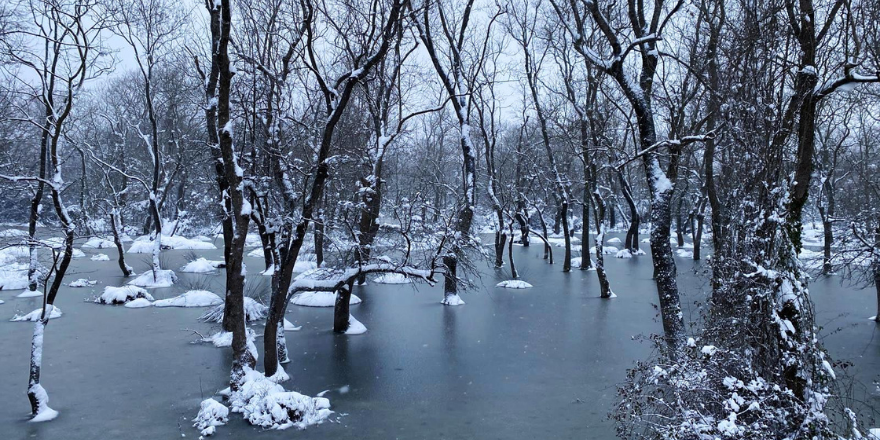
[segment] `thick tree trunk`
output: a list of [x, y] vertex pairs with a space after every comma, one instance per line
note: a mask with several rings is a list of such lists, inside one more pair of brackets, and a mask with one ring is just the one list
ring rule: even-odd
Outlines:
[[585, 166], [584, 194], [582, 208], [582, 218], [583, 216], [582, 229], [581, 258], [581, 262], [579, 266], [579, 270], [586, 270], [591, 268], [592, 266], [589, 249], [590, 238], [590, 212], [591, 200], [589, 184], [586, 179], [590, 178]]
[[351, 286], [344, 286], [337, 292], [334, 311], [334, 324], [333, 331], [337, 333], [345, 333], [349, 327], [351, 290]]

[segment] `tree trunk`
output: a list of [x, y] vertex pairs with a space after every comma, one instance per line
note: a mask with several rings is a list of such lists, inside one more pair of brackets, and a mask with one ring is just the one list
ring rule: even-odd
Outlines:
[[[604, 248], [603, 250], [605, 231], [604, 222], [604, 218], [606, 207], [604, 200], [595, 184], [593, 186], [593, 194], [595, 201], [594, 206], [596, 210], [595, 214], [597, 230], [598, 231], [595, 242], [596, 268], [597, 277], [600, 285], [600, 298], [606, 299], [611, 298], [613, 294], [610, 288], [610, 283], [604, 268]], [[595, 179], [595, 170], [593, 170], [593, 175]]]
[[579, 268], [581, 270], [586, 270], [591, 268], [592, 266], [589, 249], [590, 238], [589, 227], [590, 215], [589, 213], [591, 204], [590, 201], [591, 198], [589, 184], [587, 180], [589, 177], [589, 173], [586, 166], [584, 168], [585, 178], [583, 191], [584, 193], [582, 208], [582, 215], [583, 219], [582, 224], [581, 261]]
[[519, 276], [516, 268], [514, 259], [513, 254], [513, 245], [514, 240], [512, 239], [513, 233], [513, 227], [511, 223], [510, 230], [511, 239], [508, 243], [508, 258], [511, 271], [511, 275], [512, 279], [517, 279]]
[[120, 230], [123, 228], [119, 217], [119, 212], [117, 208], [113, 208], [110, 215], [112, 235], [113, 233], [114, 243], [118, 252], [118, 264], [122, 272], [124, 277], [129, 277], [134, 274], [133, 269], [125, 263], [124, 252], [124, 248], [120, 236]]
[[349, 327], [351, 291], [351, 286], [344, 286], [337, 292], [334, 311], [334, 324], [333, 331], [337, 333], [345, 333]]

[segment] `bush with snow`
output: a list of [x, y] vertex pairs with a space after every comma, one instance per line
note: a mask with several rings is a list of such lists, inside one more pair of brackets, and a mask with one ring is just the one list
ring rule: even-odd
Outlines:
[[[9, 321], [14, 322], [35, 322], [39, 321], [44, 309], [40, 308], [24, 315], [19, 315], [17, 314]], [[61, 309], [55, 306], [46, 304], [48, 319], [54, 319], [59, 318], [63, 315]]]
[[96, 254], [89, 258], [93, 261], [109, 261], [110, 259], [108, 255], [104, 254]]
[[205, 307], [218, 305], [224, 302], [219, 296], [211, 292], [203, 290], [191, 290], [173, 298], [158, 300], [152, 304], [156, 307]]
[[[313, 307], [335, 307], [336, 293], [323, 291], [305, 291], [294, 295], [290, 302], [292, 304], [300, 306]], [[349, 305], [353, 305], [361, 303], [362, 301], [357, 295], [351, 294]]]
[[106, 286], [102, 295], [96, 298], [94, 302], [101, 304], [108, 304], [117, 305], [124, 304], [139, 298], [152, 301], [153, 297], [145, 290], [139, 287], [129, 285], [120, 287]]
[[130, 285], [151, 288], [171, 287], [177, 280], [176, 274], [171, 270], [160, 270], [155, 273], [155, 277], [153, 271], [149, 270], [134, 278], [136, 279], [129, 282]]
[[[267, 317], [268, 307], [249, 297], [244, 297], [244, 305], [246, 320], [250, 322], [262, 319]], [[203, 315], [199, 319], [205, 322], [209, 322], [222, 323], [224, 314], [224, 309], [225, 305], [222, 303], [210, 309]]]
[[333, 413], [330, 409], [330, 403], [328, 399], [321, 397], [312, 397], [291, 391], [286, 391], [282, 386], [261, 373], [250, 368], [246, 367], [244, 376], [238, 389], [230, 394], [231, 411], [235, 413], [241, 413], [245, 420], [251, 424], [266, 429], [286, 429], [292, 427], [304, 429], [310, 426], [322, 423]]
[[206, 436], [214, 435], [217, 426], [225, 425], [228, 420], [229, 410], [228, 408], [215, 400], [210, 398], [202, 401], [200, 405], [200, 409], [197, 415], [193, 420], [193, 426], [200, 431], [201, 435]]
[[521, 289], [532, 288], [533, 286], [525, 281], [519, 280], [507, 280], [496, 284], [496, 287], [504, 288], [517, 289]]

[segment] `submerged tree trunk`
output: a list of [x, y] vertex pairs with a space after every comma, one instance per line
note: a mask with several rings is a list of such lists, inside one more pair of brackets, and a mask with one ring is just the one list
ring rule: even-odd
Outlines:
[[618, 178], [621, 185], [622, 191], [630, 212], [630, 225], [627, 231], [624, 244], [625, 248], [635, 255], [639, 252], [639, 236], [640, 218], [636, 204], [632, 194], [631, 186], [624, 176], [622, 170], [617, 170]]
[[118, 252], [118, 264], [122, 272], [124, 277], [131, 277], [134, 273], [132, 268], [126, 264], [124, 254], [124, 248], [121, 239], [120, 232], [122, 228], [119, 212], [117, 208], [113, 208], [110, 215], [111, 226], [114, 242]]
[[590, 225], [589, 226], [591, 200], [589, 184], [587, 180], [588, 178], [588, 172], [585, 168], [584, 194], [582, 208], [582, 218], [583, 216], [582, 227], [581, 260], [579, 267], [580, 270], [586, 270], [591, 268], [592, 266], [589, 249]]
[[614, 295], [610, 287], [610, 283], [604, 268], [604, 240], [605, 232], [604, 220], [606, 205], [595, 181], [597, 173], [595, 167], [591, 170], [592, 186], [597, 230], [597, 234], [595, 242], [596, 268], [597, 277], [600, 285], [600, 298], [610, 298]]
[[334, 324], [333, 331], [337, 333], [345, 333], [349, 328], [351, 292], [351, 286], [346, 285], [339, 289], [337, 292], [334, 311]]
[[[516, 268], [514, 259], [513, 254], [513, 240], [512, 237], [507, 246], [508, 256], [512, 279], [517, 279], [519, 276]], [[513, 226], [511, 223], [510, 228], [510, 232], [511, 238], [513, 235]]]

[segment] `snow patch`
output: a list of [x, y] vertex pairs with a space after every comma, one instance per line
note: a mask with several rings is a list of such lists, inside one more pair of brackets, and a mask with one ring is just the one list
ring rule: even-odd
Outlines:
[[507, 280], [496, 284], [496, 287], [502, 288], [517, 289], [521, 289], [532, 288], [533, 286], [525, 281], [519, 280]]
[[[290, 302], [292, 304], [300, 306], [313, 307], [335, 307], [336, 295], [334, 292], [327, 292], [323, 291], [315, 292], [307, 291], [299, 293], [292, 298]], [[360, 304], [363, 301], [356, 295], [352, 294], [350, 300], [350, 305]]]
[[153, 305], [148, 299], [144, 298], [139, 298], [125, 303], [124, 307], [129, 308], [142, 308], [149, 307]]
[[368, 329], [352, 315], [349, 315], [349, 328], [345, 332], [345, 334], [352, 335], [356, 335], [365, 333]]
[[205, 258], [202, 257], [190, 262], [181, 268], [181, 272], [190, 273], [207, 273], [212, 272], [219, 267], [225, 264], [223, 261], [215, 260], [208, 260]]
[[464, 305], [465, 303], [458, 294], [449, 295], [445, 296], [441, 303], [445, 305], [452, 306]]
[[69, 287], [78, 288], [89, 287], [93, 286], [97, 284], [97, 281], [93, 280], [83, 279], [78, 279], [68, 284]]
[[[19, 315], [17, 314], [9, 321], [14, 322], [35, 322], [39, 321], [42, 315], [43, 310], [44, 309], [40, 308], [24, 315]], [[52, 305], [47, 304], [46, 307], [47, 309], [48, 319], [54, 319], [62, 317], [62, 312], [59, 308]]]
[[97, 255], [93, 255], [90, 259], [93, 261], [109, 261], [110, 259], [108, 255], [104, 254], [95, 254]]
[[130, 285], [151, 288], [171, 287], [177, 280], [176, 274], [171, 270], [161, 270], [157, 271], [155, 277], [153, 271], [148, 270], [129, 282]]
[[158, 300], [152, 304], [156, 307], [205, 307], [218, 305], [224, 302], [219, 296], [211, 292], [203, 290], [191, 290], [173, 298]]

